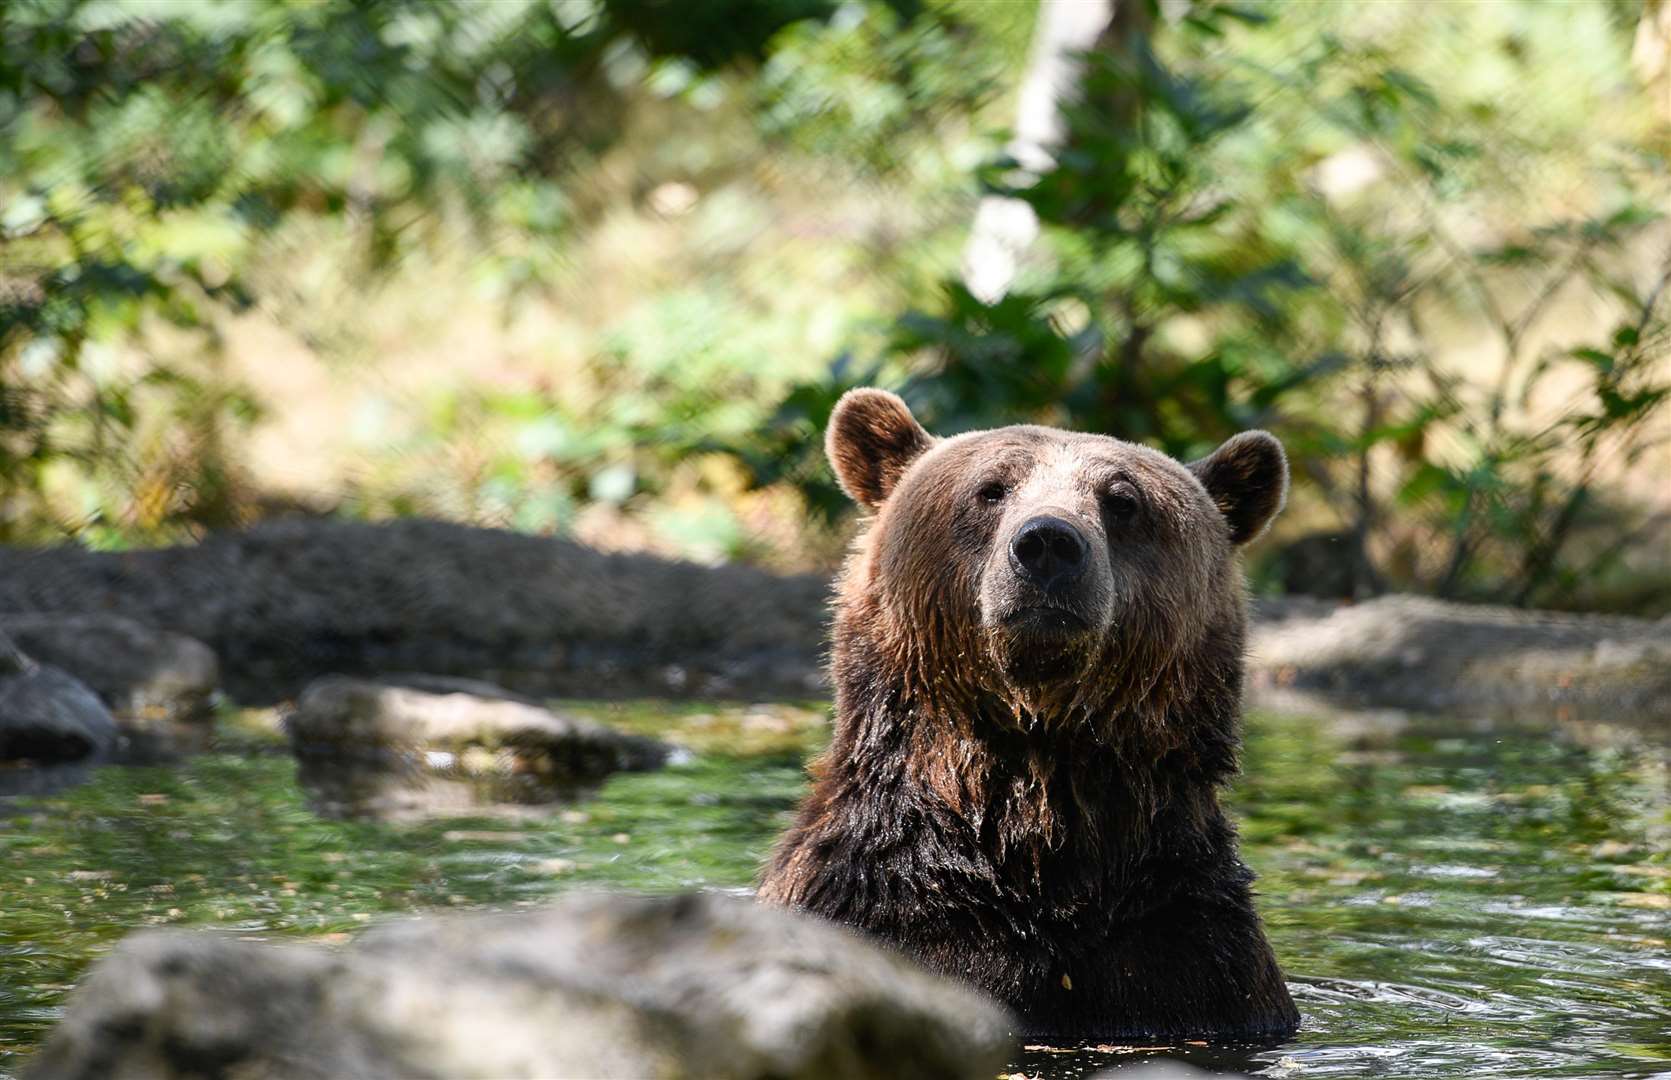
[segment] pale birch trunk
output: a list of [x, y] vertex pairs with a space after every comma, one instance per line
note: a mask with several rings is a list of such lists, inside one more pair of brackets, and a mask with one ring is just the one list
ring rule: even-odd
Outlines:
[[1638, 77], [1650, 94], [1661, 120], [1671, 120], [1671, 3], [1666, 0], [1646, 0], [1639, 24], [1633, 50], [1632, 61]]
[[[1080, 73], [1079, 55], [1093, 47], [1113, 19], [1115, 0], [1042, 0], [1028, 66], [1021, 88], [1013, 138], [1006, 150], [1019, 165], [1022, 182], [1049, 169], [1064, 135], [1060, 104], [1076, 92]], [[1011, 287], [1020, 262], [1040, 231], [1033, 208], [1018, 199], [990, 195], [981, 199], [963, 258], [963, 281], [972, 294], [989, 304], [1003, 297]]]

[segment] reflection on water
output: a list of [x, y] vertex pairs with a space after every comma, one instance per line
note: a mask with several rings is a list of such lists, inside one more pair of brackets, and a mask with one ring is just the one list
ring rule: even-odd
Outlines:
[[530, 814], [539, 815], [558, 805], [572, 804], [596, 795], [602, 782], [561, 781], [531, 773], [501, 773], [473, 774], [441, 764], [415, 762], [400, 754], [377, 755], [362, 755], [341, 759], [312, 755], [298, 757], [296, 778], [310, 809], [323, 817], [401, 822], [474, 816], [516, 818]]
[[[1259, 716], [1249, 732], [1246, 775], [1236, 794], [1249, 859], [1261, 873], [1262, 909], [1304, 1019], [1300, 1037], [1284, 1047], [1240, 1053], [1189, 1047], [1175, 1054], [1208, 1069], [1238, 1069], [1274, 1077], [1652, 1077], [1671, 1072], [1671, 809], [1664, 746], [1606, 744], [1543, 727], [1468, 725], [1440, 719], [1320, 725], [1300, 718]], [[1130, 1063], [1137, 1055], [1083, 1049], [1071, 1056], [1034, 1049], [1021, 1062], [1028, 1073], [1071, 1078]]]
[[[1248, 739], [1247, 774], [1235, 796], [1249, 859], [1260, 872], [1263, 909], [1306, 1021], [1300, 1037], [1284, 1047], [1251, 1051], [1183, 1047], [1171, 1052], [1209, 1068], [1242, 1069], [1276, 1077], [1649, 1077], [1671, 1072], [1671, 808], [1664, 748], [1583, 738], [1539, 725], [1474, 725], [1442, 720], [1349, 722], [1267, 715], [1255, 717]], [[337, 938], [384, 914], [422, 909], [531, 904], [574, 884], [643, 889], [747, 885], [802, 789], [801, 762], [827, 735], [820, 711], [782, 706], [720, 709], [647, 705], [599, 708], [600, 718], [645, 734], [662, 734], [696, 753], [660, 772], [613, 776], [591, 798], [505, 819], [459, 804], [456, 818], [432, 803], [406, 821], [328, 819], [310, 809], [366, 796], [299, 782], [297, 766], [277, 739], [231, 717], [207, 752], [164, 767], [101, 768], [80, 788], [0, 804], [0, 1075], [50, 1027], [68, 987], [94, 957], [136, 926], [207, 925], [259, 937]], [[1029, 1049], [1015, 1067], [1030, 1076], [1074, 1077], [1131, 1063], [1144, 1054], [1095, 1048]]]

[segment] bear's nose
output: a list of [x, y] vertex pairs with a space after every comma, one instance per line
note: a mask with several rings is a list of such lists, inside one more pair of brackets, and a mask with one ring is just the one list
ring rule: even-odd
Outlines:
[[1018, 573], [1046, 591], [1050, 591], [1070, 583], [1077, 578], [1085, 566], [1089, 546], [1078, 529], [1063, 519], [1046, 514], [1027, 520], [1015, 533], [1010, 544], [1010, 563]]

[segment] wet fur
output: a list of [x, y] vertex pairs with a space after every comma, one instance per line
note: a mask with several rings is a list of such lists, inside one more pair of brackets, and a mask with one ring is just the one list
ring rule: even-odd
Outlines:
[[[1234, 830], [1219, 804], [1219, 790], [1237, 769], [1245, 614], [1233, 538], [1262, 528], [1282, 496], [1260, 491], [1263, 444], [1235, 448], [1218, 470], [1243, 485], [1239, 492], [1206, 488], [1168, 458], [1107, 440], [1085, 446], [1140, 478], [1154, 506], [1151, 534], [1123, 536], [1113, 578], [1118, 614], [1107, 634], [1080, 644], [1079, 677], [1036, 682], [998, 662], [1016, 646], [971, 615], [983, 572], [979, 551], [991, 541], [964, 517], [970, 477], [1007, 454], [1018, 469], [1076, 435], [1018, 427], [939, 443], [887, 428], [889, 403], [866, 402], [863, 447], [830, 439], [836, 467], [887, 446], [906, 446], [907, 459], [860, 462], [860, 487], [880, 509], [839, 581], [833, 657], [837, 725], [831, 747], [813, 766], [813, 788], [763, 874], [760, 897], [820, 913], [888, 940], [935, 969], [979, 986], [1014, 1009], [1031, 1037], [1061, 1041], [1275, 1040], [1293, 1033], [1299, 1020], [1253, 906], [1250, 874], [1238, 857]], [[1235, 506], [1255, 507], [1238, 522]]]

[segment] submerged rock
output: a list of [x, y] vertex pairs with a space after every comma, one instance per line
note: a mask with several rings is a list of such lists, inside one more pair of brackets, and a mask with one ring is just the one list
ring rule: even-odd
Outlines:
[[284, 722], [300, 764], [299, 778], [319, 811], [330, 816], [364, 816], [395, 819], [464, 812], [486, 803], [539, 804], [579, 797], [612, 772], [651, 770], [667, 763], [674, 750], [657, 740], [620, 733], [593, 721], [556, 712], [490, 684], [432, 676], [393, 676], [378, 681], [337, 676], [314, 681], [304, 692]]
[[26, 761], [43, 764], [80, 761], [109, 751], [117, 741], [115, 720], [97, 696], [87, 686], [65, 672], [25, 656], [7, 637], [0, 633], [0, 761]]
[[313, 1080], [348, 1076], [501, 1080], [542, 1077], [887, 1078], [992, 1077], [1011, 1051], [1010, 1020], [997, 1005], [835, 925], [717, 893], [650, 897], [574, 895], [540, 912], [416, 920], [375, 929], [341, 953], [309, 945], [263, 946], [210, 932], [150, 931], [131, 936], [75, 991], [64, 1018], [25, 1076], [37, 1080], [156, 1080], [217, 1075]]
[[143, 720], [196, 721], [209, 718], [219, 679], [218, 662], [212, 649], [200, 641], [111, 614], [10, 614], [0, 616], [0, 631], [8, 634], [31, 658], [66, 671], [95, 691], [109, 708], [121, 717]]

